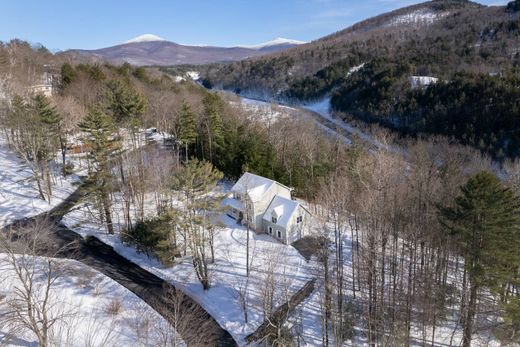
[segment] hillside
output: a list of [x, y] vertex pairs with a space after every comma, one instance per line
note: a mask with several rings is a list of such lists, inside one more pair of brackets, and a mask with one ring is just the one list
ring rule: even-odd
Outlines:
[[[65, 198], [65, 203], [51, 215], [61, 237], [82, 237], [81, 257], [91, 259], [85, 263], [126, 286], [171, 323], [166, 332], [155, 327], [160, 320], [144, 314], [129, 321], [138, 337], [147, 337], [148, 330], [167, 338], [160, 343], [148, 340], [143, 344], [123, 341], [117, 345], [173, 345], [168, 341], [179, 335], [190, 346], [246, 346], [250, 336], [269, 345], [416, 346], [517, 346], [519, 341], [519, 224], [520, 161], [503, 163], [500, 167], [477, 151], [438, 137], [394, 142], [387, 132], [370, 131], [371, 139], [331, 116], [321, 123], [300, 108], [243, 100], [227, 93], [209, 92], [186, 78], [173, 79], [159, 69], [107, 64], [89, 65], [72, 62], [62, 65], [55, 91], [48, 96], [34, 95], [33, 85], [50, 64], [59, 64], [55, 55], [14, 40], [0, 47], [0, 64], [5, 100], [0, 100], [0, 125], [5, 141], [0, 158], [0, 207], [5, 223], [44, 211]], [[476, 111], [501, 114], [520, 99], [514, 74], [472, 76], [469, 72], [455, 74], [450, 78], [418, 75], [409, 62], [375, 59], [354, 64], [323, 102], [311, 109], [325, 109], [330, 97], [335, 108], [356, 108], [355, 117], [369, 121], [391, 114], [386, 110], [401, 104], [411, 114], [421, 114], [420, 104], [433, 110], [425, 119], [457, 109], [460, 120]], [[246, 170], [281, 183], [310, 214], [294, 215], [296, 223], [307, 229], [294, 246], [283, 243], [280, 234], [236, 220], [235, 206], [246, 216], [253, 216], [246, 193], [239, 199], [231, 187]], [[266, 226], [279, 223], [292, 212], [286, 204], [262, 212]], [[81, 189], [67, 197], [73, 186], [73, 172], [85, 176]], [[406, 87], [417, 102], [406, 104], [408, 93], [397, 103], [391, 98]], [[386, 122], [395, 127], [413, 124], [414, 118], [402, 123], [397, 115]], [[132, 313], [121, 304], [120, 321]], [[263, 191], [268, 201], [264, 182], [248, 192]], [[16, 231], [27, 225], [24, 218], [14, 225]], [[25, 319], [26, 310], [19, 310], [14, 320]], [[424, 13], [404, 18], [432, 18]], [[63, 271], [64, 278], [78, 277]], [[120, 311], [116, 301], [111, 312]], [[511, 124], [482, 123], [505, 127]], [[103, 325], [98, 335], [111, 326]], [[0, 303], [13, 302], [7, 296]]]
[[[214, 65], [206, 67], [202, 74], [206, 86], [221, 89], [233, 90], [242, 94], [265, 98], [274, 98], [292, 102], [310, 101], [332, 94], [332, 108], [345, 114], [341, 117], [351, 117], [388, 126], [407, 134], [423, 132], [454, 136], [462, 142], [478, 147], [497, 156], [517, 156], [518, 132], [508, 130], [520, 128], [516, 122], [518, 118], [514, 98], [507, 99], [505, 107], [485, 107], [481, 110], [493, 110], [474, 119], [465, 114], [469, 123], [460, 124], [457, 130], [451, 129], [451, 117], [455, 116], [449, 112], [443, 117], [444, 126], [437, 126], [441, 120], [435, 119], [422, 120], [426, 104], [416, 104], [417, 100], [424, 100], [418, 94], [425, 91], [424, 85], [419, 87], [413, 80], [451, 81], [457, 73], [464, 75], [464, 83], [458, 85], [468, 85], [467, 80], [489, 78], [496, 86], [505, 75], [514, 79], [503, 84], [513, 86], [517, 72], [513, 69], [519, 64], [520, 30], [519, 13], [500, 6], [486, 7], [473, 2], [458, 0], [442, 1], [432, 1], [404, 8], [369, 19], [326, 37], [286, 51], [225, 65]], [[473, 130], [481, 118], [492, 117], [497, 109], [508, 110], [517, 114], [508, 115], [514, 122], [496, 122], [492, 129]], [[411, 123], [402, 121], [413, 111], [418, 118]], [[477, 90], [473, 100], [482, 100], [483, 95]], [[451, 91], [456, 94], [464, 94], [462, 90]], [[416, 126], [421, 122], [430, 126]], [[428, 106], [439, 103], [431, 101]], [[510, 87], [501, 90], [509, 92]], [[357, 104], [350, 103], [355, 99]]]
[[337, 84], [347, 75], [350, 68], [376, 58], [397, 61], [406, 61], [413, 65], [418, 74], [434, 73], [448, 75], [455, 70], [470, 69], [479, 66], [480, 71], [495, 71], [499, 67], [512, 66], [511, 54], [516, 52], [517, 28], [511, 27], [518, 16], [507, 13], [504, 7], [485, 7], [472, 2], [456, 0], [448, 1], [432, 1], [404, 8], [366, 20], [326, 37], [286, 51], [259, 58], [253, 58], [227, 65], [220, 65], [209, 67], [206, 72], [207, 82], [216, 87], [260, 92], [269, 91], [272, 95], [298, 97], [305, 99], [324, 93]]
[[184, 45], [168, 41], [157, 36], [149, 34], [145, 34], [118, 45], [99, 49], [91, 50], [75, 49], [62, 53], [76, 60], [80, 59], [92, 61], [107, 61], [117, 64], [127, 62], [133, 65], [141, 66], [144, 65], [157, 65], [204, 64], [216, 62], [235, 61], [280, 51], [293, 47], [304, 42], [279, 38], [265, 43], [254, 46], [246, 47], [237, 46], [233, 47], [225, 47]]

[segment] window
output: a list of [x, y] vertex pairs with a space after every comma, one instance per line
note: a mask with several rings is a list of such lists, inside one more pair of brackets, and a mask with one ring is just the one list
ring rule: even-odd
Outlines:
[[278, 238], [281, 238], [281, 231], [277, 230], [277, 234]]
[[298, 216], [296, 220], [297, 223], [301, 223], [303, 220], [303, 216]]
[[273, 216], [272, 217], [272, 223], [276, 224], [277, 222], [277, 218]]
[[268, 229], [269, 234], [272, 235], [273, 231], [273, 230], [271, 226], [269, 226]]

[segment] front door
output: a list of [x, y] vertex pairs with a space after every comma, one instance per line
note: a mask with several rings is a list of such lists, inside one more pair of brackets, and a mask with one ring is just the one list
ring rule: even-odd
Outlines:
[[239, 211], [237, 222], [239, 224], [242, 222], [243, 218], [243, 212], [241, 211]]

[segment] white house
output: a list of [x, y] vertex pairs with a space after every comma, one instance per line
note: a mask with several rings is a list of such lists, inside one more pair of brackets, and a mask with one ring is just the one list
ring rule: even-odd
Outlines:
[[58, 78], [57, 74], [45, 71], [42, 75], [38, 82], [34, 84], [30, 87], [30, 92], [34, 94], [42, 94], [47, 97], [53, 96], [52, 95], [56, 89]]
[[306, 232], [307, 220], [310, 214], [300, 203], [291, 198], [291, 189], [273, 180], [246, 172], [236, 183], [231, 189], [232, 195], [225, 201], [228, 208], [227, 214], [241, 224], [247, 225], [258, 233], [266, 233], [286, 244], [290, 244], [304, 236]]

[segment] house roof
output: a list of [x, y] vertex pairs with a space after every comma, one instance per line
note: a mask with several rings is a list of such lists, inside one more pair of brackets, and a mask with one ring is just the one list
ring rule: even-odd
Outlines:
[[264, 214], [263, 219], [270, 222], [273, 215], [278, 219], [276, 224], [282, 227], [287, 228], [289, 222], [294, 215], [297, 212], [300, 205], [297, 201], [288, 199], [280, 196], [276, 195], [273, 199], [268, 208]]
[[245, 172], [231, 189], [231, 191], [240, 193], [241, 194], [246, 194], [247, 189], [247, 194], [251, 200], [256, 201], [261, 200], [262, 196], [269, 190], [269, 188], [275, 184], [280, 184], [270, 179], [247, 172]]

